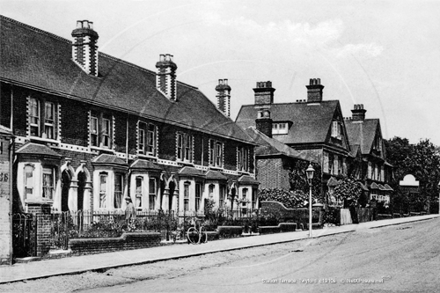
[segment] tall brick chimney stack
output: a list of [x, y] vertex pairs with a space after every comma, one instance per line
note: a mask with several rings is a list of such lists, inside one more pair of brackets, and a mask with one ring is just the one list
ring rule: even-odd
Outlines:
[[367, 110], [365, 109], [363, 104], [355, 104], [353, 110], [351, 110], [352, 114], [352, 120], [355, 121], [364, 121], [365, 119], [365, 114]]
[[258, 117], [256, 120], [256, 129], [263, 133], [267, 136], [272, 138], [272, 125], [273, 121], [271, 118], [270, 111], [268, 110], [263, 110], [258, 112]]
[[217, 107], [225, 116], [230, 117], [230, 102], [231, 94], [230, 96], [231, 88], [228, 84], [228, 79], [219, 79], [219, 83], [216, 87], [215, 89], [217, 92]]
[[255, 105], [268, 105], [273, 103], [274, 101], [274, 93], [275, 89], [272, 86], [272, 82], [270, 81], [266, 81], [268, 82], [257, 82], [256, 84], [256, 88], [253, 89], [253, 90], [255, 94]]
[[93, 30], [93, 23], [87, 20], [79, 21], [77, 23], [77, 27], [72, 32], [73, 41], [72, 48], [72, 60], [76, 63], [87, 73], [94, 76], [98, 76], [98, 50], [97, 41], [99, 37], [96, 31]]
[[177, 65], [173, 61], [173, 55], [169, 54], [160, 54], [160, 59], [156, 64], [156, 68], [158, 69], [156, 77], [156, 85], [157, 89], [163, 93], [167, 98], [173, 101], [177, 101], [177, 84], [176, 73]]
[[307, 102], [318, 103], [322, 101], [323, 97], [323, 90], [324, 86], [320, 84], [322, 83], [321, 82], [320, 78], [315, 78], [317, 79], [310, 79], [309, 85], [306, 86], [307, 90]]

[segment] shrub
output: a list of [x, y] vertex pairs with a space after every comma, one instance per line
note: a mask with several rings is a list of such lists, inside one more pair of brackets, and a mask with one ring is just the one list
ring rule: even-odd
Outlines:
[[292, 208], [303, 207], [305, 202], [308, 201], [308, 195], [303, 192], [304, 191], [299, 190], [293, 191], [289, 191], [281, 189], [263, 189], [260, 191], [259, 200], [262, 201], [278, 201], [284, 205], [288, 208]]

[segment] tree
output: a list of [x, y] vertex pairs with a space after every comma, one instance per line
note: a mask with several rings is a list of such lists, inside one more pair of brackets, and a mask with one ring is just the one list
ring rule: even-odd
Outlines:
[[[392, 187], [398, 192], [394, 202], [399, 202], [411, 204], [428, 204], [432, 196], [437, 197], [438, 193], [438, 183], [440, 179], [440, 158], [439, 149], [427, 139], [423, 140], [416, 144], [410, 144], [407, 138], [394, 137], [394, 138], [385, 142], [387, 157], [387, 161], [391, 163], [394, 167], [394, 177], [391, 183]], [[408, 198], [400, 189], [399, 182], [406, 174], [413, 174], [420, 183], [420, 194], [419, 198]]]

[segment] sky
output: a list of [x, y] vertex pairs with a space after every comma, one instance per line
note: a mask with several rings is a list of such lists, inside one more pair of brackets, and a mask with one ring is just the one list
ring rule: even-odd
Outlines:
[[171, 0], [90, 0], [86, 1], [58, 0], [9, 1], [0, 0], [0, 14], [68, 39], [78, 20], [92, 20], [99, 35], [98, 45], [100, 51], [153, 71], [160, 54], [171, 53], [177, 66], [177, 79], [198, 88], [215, 103], [217, 80], [227, 78], [231, 87], [231, 117], [234, 121], [241, 106], [254, 103], [254, 89], [258, 81], [272, 81], [276, 103], [294, 102], [308, 97], [306, 86], [311, 78], [320, 78], [324, 87], [323, 100], [340, 100], [343, 116], [350, 117], [355, 104], [363, 104], [366, 111], [366, 118], [380, 118], [383, 138], [389, 139], [397, 136], [409, 139], [412, 144], [426, 138], [440, 146], [440, 35], [440, 0], [384, 0], [380, 1], [338, 0], [187, 0], [183, 1]]

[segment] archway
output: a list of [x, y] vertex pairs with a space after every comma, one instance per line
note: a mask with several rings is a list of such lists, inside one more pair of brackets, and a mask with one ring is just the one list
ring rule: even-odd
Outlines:
[[87, 175], [86, 172], [82, 171], [77, 174], [78, 184], [77, 204], [77, 209], [79, 210], [83, 210], [84, 208], [84, 193], [87, 179]]
[[169, 184], [169, 193], [168, 210], [170, 211], [172, 210], [173, 202], [173, 196], [175, 191], [176, 185], [172, 180]]
[[69, 207], [68, 203], [69, 199], [69, 191], [72, 179], [72, 175], [68, 169], [65, 169], [62, 173], [61, 178], [62, 188], [61, 197], [61, 211], [69, 211]]

